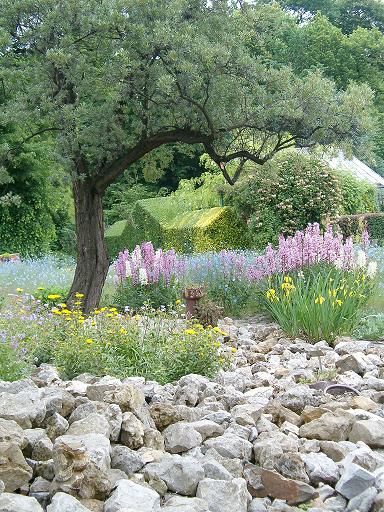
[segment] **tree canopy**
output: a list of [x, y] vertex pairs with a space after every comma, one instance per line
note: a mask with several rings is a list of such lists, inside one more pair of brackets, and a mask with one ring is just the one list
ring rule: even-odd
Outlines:
[[[292, 146], [304, 147], [319, 144], [355, 147], [367, 145], [373, 124], [371, 115], [373, 94], [368, 85], [351, 83], [339, 91], [335, 82], [315, 68], [298, 73], [293, 66], [272, 62], [259, 52], [252, 51], [250, 39], [249, 9], [238, 8], [238, 3], [219, 0], [102, 0], [3, 0], [0, 7], [0, 53], [3, 63], [0, 72], [1, 92], [5, 106], [0, 118], [1, 125], [16, 124], [22, 135], [21, 142], [54, 133], [56, 157], [72, 176], [76, 212], [78, 264], [72, 291], [81, 291], [89, 297], [86, 307], [94, 306], [99, 299], [108, 264], [103, 238], [102, 197], [107, 187], [136, 161], [173, 143], [200, 144], [222, 170], [229, 182], [232, 178], [226, 171], [226, 163], [236, 159], [263, 164], [280, 151]], [[12, 158], [11, 148], [3, 156], [3, 163]]]

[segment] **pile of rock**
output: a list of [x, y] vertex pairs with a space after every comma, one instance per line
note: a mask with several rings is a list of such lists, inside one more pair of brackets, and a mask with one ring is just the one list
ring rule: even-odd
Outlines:
[[[42, 366], [31, 379], [10, 383], [0, 382], [0, 512], [254, 512], [280, 512], [306, 510], [377, 512], [384, 511], [384, 419], [384, 346], [364, 341], [340, 339], [333, 350], [322, 342], [314, 346], [300, 340], [287, 340], [276, 325], [258, 321], [240, 324], [227, 320], [219, 326], [228, 333], [237, 350], [231, 370], [221, 373], [213, 381], [198, 375], [187, 375], [177, 382], [163, 386], [137, 377], [121, 381], [111, 377], [96, 378], [85, 374], [72, 381], [62, 382], [53, 366]], [[322, 367], [336, 382], [352, 386], [357, 392], [335, 395], [324, 392], [325, 383], [312, 383], [318, 376], [318, 352], [322, 353]]]

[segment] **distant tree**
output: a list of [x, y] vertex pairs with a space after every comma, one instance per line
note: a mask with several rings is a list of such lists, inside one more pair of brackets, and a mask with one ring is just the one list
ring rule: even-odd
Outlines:
[[291, 146], [312, 146], [318, 144], [366, 144], [371, 122], [372, 93], [367, 86], [353, 84], [344, 91], [338, 91], [333, 82], [316, 70], [297, 76], [290, 67], [273, 65], [263, 58], [254, 58], [249, 49], [249, 26], [245, 21], [248, 9], [238, 8], [238, 2], [218, 0], [47, 0], [2, 0], [0, 7], [0, 53], [3, 62], [0, 72], [0, 89], [6, 100], [5, 112], [1, 114], [2, 122], [17, 124], [25, 141], [50, 133], [55, 135], [57, 157], [71, 175], [75, 205], [77, 240], [77, 266], [70, 294], [85, 293], [85, 310], [89, 311], [98, 304], [108, 269], [108, 257], [104, 241], [102, 200], [107, 187], [135, 162], [174, 143], [201, 144], [229, 182], [234, 181], [225, 168], [227, 163], [235, 159], [263, 164], [279, 152]]
[[329, 20], [347, 34], [351, 33], [359, 27], [368, 29], [375, 28], [379, 29], [384, 34], [384, 3], [380, 0], [281, 0], [281, 4], [288, 10], [296, 12], [301, 20], [309, 18], [319, 12], [327, 16]]

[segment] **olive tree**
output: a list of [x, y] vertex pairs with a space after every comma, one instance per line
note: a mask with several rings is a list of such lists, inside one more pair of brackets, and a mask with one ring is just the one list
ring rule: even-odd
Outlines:
[[[241, 163], [247, 160], [262, 164], [284, 149], [293, 146], [311, 146], [317, 144], [357, 144], [363, 141], [371, 125], [370, 114], [372, 95], [368, 87], [353, 85], [343, 92], [337, 91], [333, 82], [314, 71], [298, 77], [290, 67], [278, 65], [254, 54], [249, 47], [249, 8], [222, 0], [2, 0], [0, 8], [1, 93], [5, 107], [0, 114], [0, 123], [16, 125], [23, 134], [20, 144], [35, 137], [54, 137], [56, 157], [71, 175], [75, 208], [77, 236], [77, 266], [70, 294], [85, 293], [85, 311], [98, 305], [109, 263], [104, 239], [102, 201], [106, 188], [134, 163], [172, 144], [200, 144], [221, 169], [229, 183], [235, 178], [227, 171], [226, 164], [234, 159]], [[12, 159], [12, 147], [1, 158]]]

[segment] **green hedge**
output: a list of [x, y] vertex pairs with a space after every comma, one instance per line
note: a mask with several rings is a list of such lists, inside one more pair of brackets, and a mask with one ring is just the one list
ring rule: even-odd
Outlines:
[[351, 215], [346, 215], [340, 217], [332, 224], [340, 229], [344, 237], [351, 236], [355, 238], [359, 238], [364, 228], [366, 227], [369, 233], [371, 240], [380, 245], [384, 245], [384, 213], [367, 213], [369, 214]]
[[107, 247], [110, 260], [115, 260], [118, 254], [122, 249], [127, 247], [130, 241], [132, 231], [130, 221], [128, 220], [122, 220], [118, 221], [108, 228], [105, 233], [105, 239]]
[[249, 240], [246, 226], [238, 218], [235, 212], [230, 207], [219, 207], [185, 212], [182, 205], [174, 202], [171, 198], [165, 198], [155, 198], [137, 201], [130, 219], [113, 224], [106, 232], [106, 240], [110, 258], [114, 259], [120, 251], [126, 248], [132, 250], [137, 244], [149, 240], [157, 247], [168, 249], [172, 247], [179, 252], [187, 253], [226, 249], [237, 249], [249, 247]]

